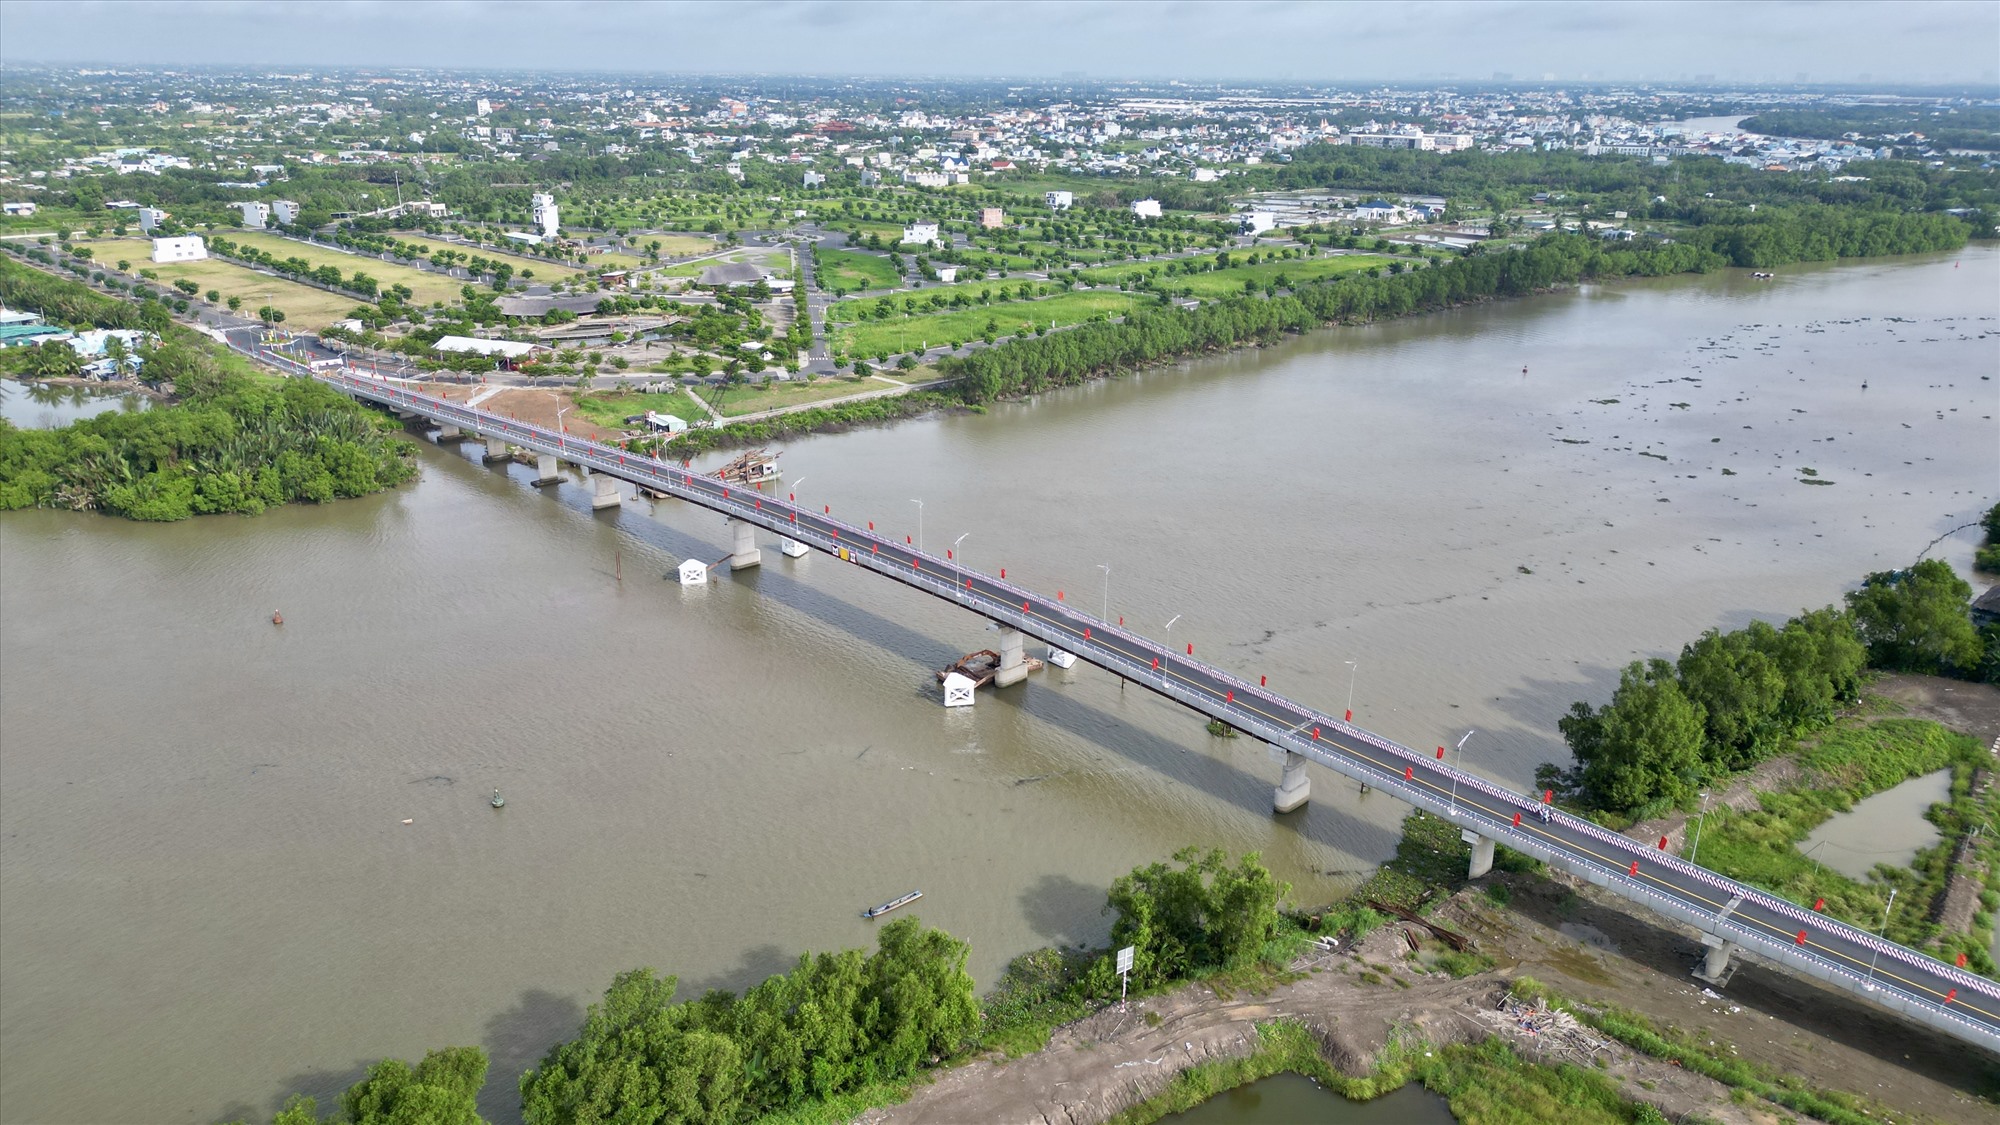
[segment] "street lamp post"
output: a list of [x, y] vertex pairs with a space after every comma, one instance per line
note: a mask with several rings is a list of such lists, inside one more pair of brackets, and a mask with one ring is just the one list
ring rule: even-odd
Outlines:
[[796, 493], [803, 485], [805, 478], [801, 477], [797, 481], [793, 482], [788, 491], [788, 500], [796, 505]]
[[[1889, 918], [1897, 888], [1891, 888], [1885, 908], [1883, 920], [1878, 932], [1878, 939], [1886, 940], [1886, 926]], [[1870, 990], [1874, 989], [1873, 976], [1879, 956], [1879, 946], [1871, 951], [1871, 961], [1867, 985]]]
[[924, 504], [922, 500], [918, 499], [913, 499], [909, 501], [918, 506], [919, 512], [919, 524], [917, 540], [918, 553], [922, 553], [923, 549], [923, 512]]
[[1820, 869], [1820, 864], [1816, 857], [1816, 852], [1829, 841], [1823, 840], [1814, 845], [1805, 853], [1807, 858], [1813, 858], [1815, 871], [1814, 869], [1813, 884], [1816, 886], [1818, 876]]
[[953, 555], [955, 566], [955, 579], [954, 588], [955, 594], [963, 590], [963, 565], [961, 543], [971, 533], [967, 532], [962, 534], [953, 541]]
[[1174, 623], [1181, 619], [1182, 614], [1177, 614], [1166, 623], [1165, 630], [1167, 638], [1166, 655], [1161, 662], [1162, 686], [1166, 686], [1168, 675], [1168, 664], [1171, 654], [1171, 629]]
[[1101, 616], [1101, 620], [1109, 622], [1108, 603], [1108, 584], [1111, 568], [1108, 564], [1097, 564], [1099, 569], [1104, 572], [1103, 598]]
[[1350, 688], [1347, 699], [1344, 721], [1352, 722], [1352, 707], [1356, 674], [1358, 673], [1358, 660], [1349, 660], [1344, 662], [1350, 667]]
[[1450, 800], [1452, 812], [1456, 813], [1456, 797], [1457, 773], [1463, 771], [1463, 746], [1476, 731], [1470, 730], [1459, 740], [1455, 748], [1457, 754], [1458, 770], [1454, 773]]
[[1689, 857], [1691, 863], [1698, 862], [1698, 855], [1701, 832], [1710, 795], [1709, 791], [1703, 791], [1699, 794], [1703, 800], [1701, 814], [1698, 818], [1697, 829]]
[[559, 448], [566, 452], [566, 432], [563, 428], [563, 417], [570, 408], [563, 407], [556, 410], [556, 425], [559, 441]]

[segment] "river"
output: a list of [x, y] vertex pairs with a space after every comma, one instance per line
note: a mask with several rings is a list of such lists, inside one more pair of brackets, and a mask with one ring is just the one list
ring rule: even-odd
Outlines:
[[[1329, 901], [1392, 849], [1403, 807], [1321, 772], [1301, 814], [1270, 815], [1276, 769], [1253, 741], [1211, 739], [1194, 716], [1082, 666], [947, 712], [931, 672], [993, 637], [956, 609], [821, 557], [785, 560], [689, 590], [662, 579], [680, 558], [728, 553], [721, 518], [669, 501], [591, 515], [582, 488], [531, 489], [525, 467], [482, 467], [474, 449], [424, 448], [420, 483], [361, 501], [159, 526], [45, 511], [0, 516], [0, 1113], [9, 1122], [195, 1121], [268, 1112], [291, 1090], [331, 1096], [374, 1058], [484, 1043], [496, 1060], [482, 1106], [498, 1122], [519, 1120], [513, 1082], [623, 969], [650, 964], [696, 988], [745, 986], [808, 951], [869, 943], [860, 908], [921, 887], [921, 917], [970, 940], [981, 984], [1027, 947], [1104, 938], [1103, 887], [1116, 875], [1190, 843], [1260, 851], [1301, 902]], [[2000, 474], [1995, 408], [2000, 252], [1961, 256], [1622, 283], [1306, 338], [959, 415], [794, 441], [782, 459], [803, 500], [944, 547], [958, 539], [966, 562], [1097, 607], [1129, 622], [1224, 666], [1337, 712], [1352, 689], [1357, 722], [1417, 746], [1466, 742], [1466, 766], [1516, 786], [1563, 750], [1554, 723], [1573, 699], [1603, 700], [1627, 660], [1673, 652], [1702, 630], [1827, 604], [1865, 572], [1907, 564], [1928, 541], [1990, 506]], [[1975, 541], [1967, 531], [1935, 551], [1965, 570]]]

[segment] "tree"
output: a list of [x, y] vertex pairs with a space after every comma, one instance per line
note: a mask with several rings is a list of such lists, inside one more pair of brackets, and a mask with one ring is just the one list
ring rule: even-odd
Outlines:
[[46, 379], [71, 378], [79, 376], [82, 371], [81, 357], [66, 340], [53, 340], [35, 346], [29, 359], [29, 369], [36, 377]]
[[1984, 645], [1969, 619], [1968, 606], [1972, 588], [1941, 560], [1926, 559], [1908, 570], [1871, 573], [1860, 589], [1846, 596], [1871, 666], [1894, 670], [1932, 674], [1968, 671], [1978, 666]]
[[[1134, 946], [1133, 980], [1143, 986], [1177, 979], [1199, 969], [1242, 965], [1253, 959], [1277, 926], [1277, 903], [1290, 891], [1288, 886], [1273, 881], [1255, 853], [1243, 856], [1233, 868], [1220, 849], [1201, 850], [1189, 847], [1174, 854], [1178, 870], [1160, 862], [1136, 869], [1113, 882], [1105, 908], [1118, 914], [1111, 933], [1113, 947]], [[1112, 975], [1098, 970], [1097, 976], [1115, 985]]]
[[1702, 757], [1705, 717], [1701, 708], [1682, 692], [1671, 665], [1657, 659], [1627, 666], [1610, 703], [1593, 712], [1585, 703], [1577, 703], [1558, 725], [1579, 764], [1583, 787], [1604, 807], [1629, 811], [1661, 798], [1676, 802], [1691, 792], [1704, 773]]
[[233, 312], [237, 311], [241, 308], [242, 300], [239, 296], [232, 295], [227, 299], [226, 304], [229, 310]]
[[370, 1068], [367, 1076], [340, 1095], [341, 1106], [350, 1125], [486, 1125], [477, 1112], [476, 1100], [487, 1074], [488, 1058], [480, 1047], [457, 1047], [431, 1051], [414, 1069], [398, 1059], [386, 1059]]

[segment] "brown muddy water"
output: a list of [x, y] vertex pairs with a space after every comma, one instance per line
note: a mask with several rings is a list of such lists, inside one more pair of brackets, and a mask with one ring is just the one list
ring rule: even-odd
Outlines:
[[[1189, 842], [1260, 852], [1303, 902], [1329, 901], [1392, 849], [1403, 807], [1322, 772], [1301, 814], [1270, 815], [1275, 769], [1252, 741], [1211, 739], [1194, 716], [1088, 668], [1047, 672], [963, 711], [942, 709], [932, 670], [992, 641], [980, 620], [822, 557], [785, 560], [686, 591], [662, 578], [680, 558], [727, 553], [721, 518], [668, 501], [592, 515], [580, 486], [535, 491], [524, 467], [482, 467], [469, 450], [425, 447], [420, 483], [362, 501], [157, 527], [47, 511], [0, 516], [0, 1115], [7, 1122], [194, 1122], [269, 1111], [295, 1089], [329, 1097], [375, 1058], [480, 1042], [495, 1058], [483, 1106], [496, 1121], [518, 1120], [514, 1082], [622, 969], [649, 964], [695, 988], [745, 986], [808, 951], [868, 943], [861, 907], [922, 888], [917, 914], [969, 940], [982, 984], [1025, 948], [1104, 937], [1103, 886]], [[958, 537], [965, 562], [1098, 606], [1176, 644], [1330, 710], [1354, 701], [1357, 721], [1412, 745], [1467, 742], [1466, 766], [1517, 786], [1562, 749], [1554, 723], [1573, 699], [1602, 700], [1628, 660], [1672, 653], [1701, 631], [1830, 603], [1868, 571], [1906, 565], [1937, 535], [1975, 518], [2000, 490], [2000, 252], [1948, 257], [1624, 283], [1288, 342], [960, 415], [792, 442], [781, 461], [809, 501], [946, 546]], [[1965, 570], [1976, 539], [1965, 531], [1933, 551]]]

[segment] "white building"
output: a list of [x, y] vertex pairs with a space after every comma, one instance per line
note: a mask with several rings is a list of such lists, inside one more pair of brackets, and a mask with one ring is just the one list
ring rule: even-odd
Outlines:
[[1044, 194], [1045, 204], [1053, 210], [1064, 211], [1071, 209], [1073, 201], [1073, 194], [1068, 191], [1049, 191]]
[[531, 197], [533, 223], [539, 229], [542, 239], [556, 239], [559, 228], [559, 210], [551, 194], [537, 193]]
[[476, 101], [475, 110], [476, 116], [483, 118], [490, 115], [491, 111], [491, 104], [489, 99], [481, 98]]
[[826, 175], [817, 172], [807, 171], [802, 175], [802, 184], [804, 188], [812, 188], [822, 186], [826, 183]]
[[31, 216], [35, 214], [37, 209], [37, 204], [33, 202], [8, 202], [0, 205], [0, 211], [7, 215], [16, 216]]
[[911, 224], [906, 228], [901, 238], [902, 243], [932, 244], [940, 241], [939, 223], [918, 221]]
[[270, 203], [272, 214], [280, 225], [291, 225], [297, 222], [300, 211], [299, 205], [296, 201], [284, 200], [277, 200]]
[[270, 206], [257, 200], [235, 203], [241, 214], [241, 225], [247, 229], [258, 230], [264, 229], [271, 214]]
[[169, 217], [168, 213], [160, 209], [148, 207], [139, 207], [137, 211], [137, 219], [141, 230], [150, 232], [155, 229]]
[[1132, 202], [1130, 206], [1131, 212], [1135, 217], [1143, 219], [1156, 219], [1162, 217], [1162, 208], [1159, 200], [1150, 198]]
[[1253, 210], [1239, 215], [1239, 231], [1244, 234], [1255, 235], [1273, 229], [1276, 225], [1276, 216], [1270, 211]]
[[1222, 174], [1217, 170], [1212, 168], [1198, 167], [1191, 172], [1191, 178], [1193, 182], [1202, 183], [1215, 182]]
[[937, 280], [943, 284], [950, 284], [956, 281], [958, 267], [946, 266], [936, 268]]
[[510, 361], [519, 360], [536, 351], [540, 345], [523, 342], [479, 339], [452, 335], [447, 335], [437, 340], [432, 347], [435, 352], [446, 354], [473, 354], [500, 358]]
[[156, 238], [152, 240], [151, 260], [156, 264], [205, 260], [208, 256], [203, 239], [198, 236]]

